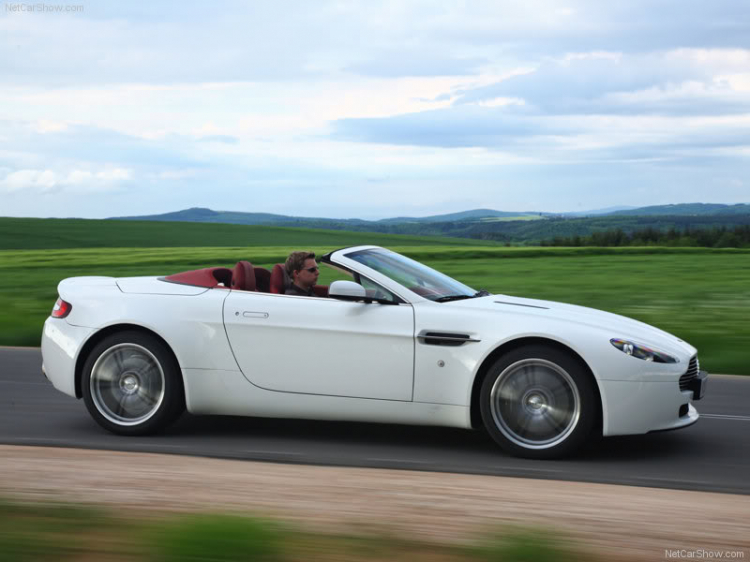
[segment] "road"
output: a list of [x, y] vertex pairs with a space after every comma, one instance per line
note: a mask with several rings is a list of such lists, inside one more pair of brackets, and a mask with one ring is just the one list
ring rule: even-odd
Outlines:
[[510, 457], [499, 450], [484, 432], [455, 429], [352, 423], [186, 415], [162, 435], [143, 437], [119, 437], [104, 431], [90, 418], [82, 401], [67, 396], [54, 389], [41, 373], [41, 354], [38, 348], [0, 348], [0, 443], [162, 453], [301, 464], [388, 468], [592, 482], [746, 494], [750, 492], [750, 377], [711, 376], [706, 397], [695, 405], [703, 416], [696, 425], [682, 430], [638, 436], [606, 438], [576, 458], [552, 461], [534, 461]]

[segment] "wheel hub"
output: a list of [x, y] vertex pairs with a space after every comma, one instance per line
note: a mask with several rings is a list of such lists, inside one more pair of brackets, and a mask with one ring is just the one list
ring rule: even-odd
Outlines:
[[123, 392], [128, 395], [131, 395], [137, 392], [140, 386], [140, 382], [139, 378], [136, 374], [132, 373], [125, 373], [122, 377], [120, 381], [120, 387]]
[[527, 407], [533, 412], [540, 413], [547, 405], [543, 396], [533, 393], [527, 397], [526, 402]]

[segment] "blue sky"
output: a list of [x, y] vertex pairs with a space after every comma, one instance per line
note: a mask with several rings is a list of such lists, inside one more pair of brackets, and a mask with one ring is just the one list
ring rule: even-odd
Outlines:
[[216, 3], [91, 1], [56, 3], [0, 3], [0, 216], [103, 217], [167, 212], [192, 207], [311, 216], [377, 218], [406, 215], [420, 216], [482, 207], [510, 211], [576, 211], [608, 207], [690, 202], [750, 203], [750, 1], [545, 1], [229, 2]]

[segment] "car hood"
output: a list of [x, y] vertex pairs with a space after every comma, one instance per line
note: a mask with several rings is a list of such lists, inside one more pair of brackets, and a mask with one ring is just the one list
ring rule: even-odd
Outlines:
[[587, 307], [551, 301], [523, 298], [506, 295], [490, 295], [490, 296], [453, 302], [448, 304], [506, 314], [536, 316], [568, 323], [574, 323], [604, 330], [613, 338], [623, 338], [649, 346], [654, 346], [663, 351], [680, 351], [690, 354], [695, 353], [695, 349], [687, 343], [672, 334], [645, 323], [619, 315]]

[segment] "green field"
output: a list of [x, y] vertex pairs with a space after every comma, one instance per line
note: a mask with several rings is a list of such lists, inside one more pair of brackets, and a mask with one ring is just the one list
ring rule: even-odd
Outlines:
[[[32, 249], [50, 238], [47, 221], [40, 221], [38, 235], [25, 241], [32, 248], [0, 251], [0, 345], [39, 346], [42, 325], [57, 297], [56, 284], [63, 278], [79, 275], [135, 276], [144, 275], [163, 275], [209, 266], [232, 266], [241, 258], [267, 268], [284, 260], [290, 250], [305, 248], [321, 253], [349, 245], [368, 242], [384, 245], [423, 262], [475, 288], [498, 293], [566, 302], [605, 310], [641, 320], [675, 334], [699, 348], [702, 366], [711, 371], [750, 375], [750, 251], [733, 249], [675, 248], [508, 248], [495, 245], [469, 245], [439, 238], [422, 238], [289, 229], [273, 229], [231, 225], [207, 225], [179, 223], [145, 223], [163, 229], [161, 237], [150, 232], [152, 246], [162, 246], [183, 236], [199, 247], [107, 247], [60, 249]], [[97, 243], [138, 237], [143, 224], [109, 221], [76, 221], [117, 226], [118, 233], [95, 237]], [[205, 247], [226, 226], [245, 236], [259, 235], [252, 243]], [[339, 274], [323, 267], [319, 283], [327, 284]], [[84, 230], [68, 238], [79, 245], [85, 241]], [[201, 244], [197, 233], [204, 236], [206, 243]]]
[[333, 249], [344, 246], [361, 244], [392, 245], [427, 245], [496, 246], [497, 242], [486, 242], [461, 238], [438, 238], [426, 236], [409, 236], [361, 232], [351, 232], [332, 230], [185, 222], [124, 221], [103, 220], [14, 218], [0, 217], [0, 250], [25, 249], [118, 248], [183, 247], [242, 247], [307, 245]]

